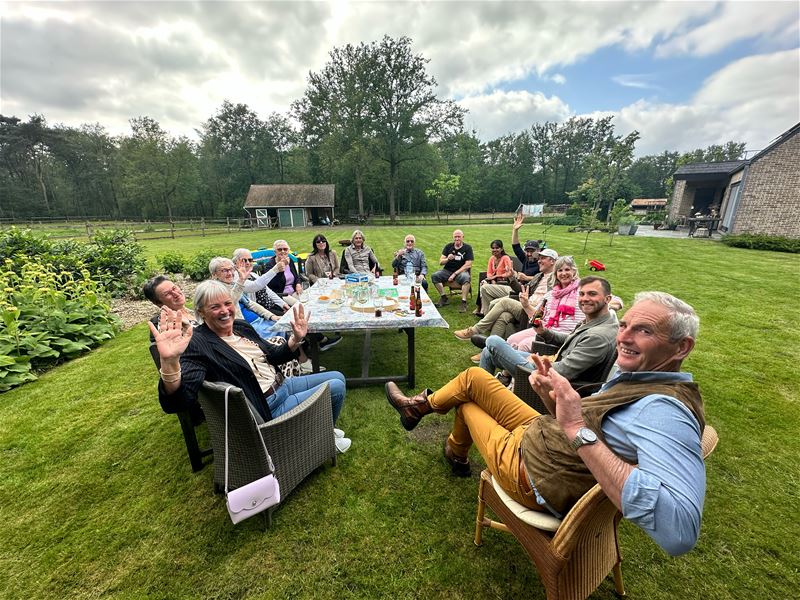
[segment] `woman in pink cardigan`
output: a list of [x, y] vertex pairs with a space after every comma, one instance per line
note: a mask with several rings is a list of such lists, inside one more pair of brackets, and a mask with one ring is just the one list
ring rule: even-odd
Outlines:
[[510, 280], [513, 274], [513, 264], [511, 258], [505, 253], [502, 241], [498, 239], [491, 242], [491, 249], [492, 255], [488, 261], [486, 278], [481, 281], [481, 291], [478, 296], [477, 307], [473, 314], [483, 318], [482, 309], [485, 310], [492, 298], [497, 296], [488, 297], [482, 290], [484, 286], [490, 284], [510, 286]]

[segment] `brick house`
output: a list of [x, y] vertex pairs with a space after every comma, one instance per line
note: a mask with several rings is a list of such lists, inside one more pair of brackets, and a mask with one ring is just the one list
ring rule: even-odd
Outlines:
[[334, 223], [334, 214], [335, 186], [332, 184], [312, 185], [274, 184], [272, 185], [251, 185], [243, 207], [259, 227], [270, 227], [293, 228]]
[[669, 215], [672, 219], [679, 220], [699, 214], [719, 217], [718, 230], [729, 234], [749, 233], [800, 238], [800, 122], [781, 135], [767, 147], [748, 160], [689, 164], [681, 167], [673, 174], [675, 183]]

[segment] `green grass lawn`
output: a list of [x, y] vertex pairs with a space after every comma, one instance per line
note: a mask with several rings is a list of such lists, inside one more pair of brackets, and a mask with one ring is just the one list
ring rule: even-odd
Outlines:
[[[308, 478], [276, 511], [273, 528], [263, 533], [258, 519], [232, 526], [221, 498], [212, 492], [212, 469], [191, 473], [177, 419], [162, 413], [156, 398], [156, 373], [147, 352], [147, 328], [141, 324], [94, 351], [0, 397], [0, 598], [126, 597], [405, 598], [545, 598], [537, 574], [511, 535], [487, 530], [482, 548], [472, 545], [479, 459], [475, 452], [472, 479], [452, 478], [441, 457], [441, 444], [452, 417], [429, 416], [413, 433], [406, 433], [378, 387], [349, 390], [340, 424], [353, 439], [353, 447], [334, 468], [325, 467]], [[642, 532], [625, 521], [621, 526], [624, 579], [631, 598], [796, 598], [800, 583], [799, 468], [800, 394], [800, 310], [794, 296], [800, 280], [800, 260], [794, 255], [735, 249], [702, 239], [616, 238], [611, 248], [605, 235], [593, 234], [584, 254], [582, 236], [557, 227], [546, 235], [549, 245], [563, 254], [572, 253], [580, 266], [588, 257], [605, 261], [614, 290], [629, 305], [636, 291], [651, 289], [670, 291], [695, 306], [701, 317], [700, 340], [685, 366], [702, 386], [708, 422], [718, 429], [722, 441], [708, 463], [708, 486], [702, 534], [696, 549], [681, 558], [669, 558]], [[418, 384], [436, 388], [468, 365], [473, 348], [442, 329], [421, 331], [418, 336]], [[148, 258], [175, 249], [188, 255], [209, 248], [228, 256], [235, 247], [271, 245], [270, 231], [147, 242]], [[375, 374], [404, 370], [404, 335], [385, 333], [373, 337]], [[510, 246], [510, 226], [465, 226], [466, 242], [474, 244], [479, 271], [485, 268], [490, 240], [500, 237]], [[350, 337], [322, 357], [324, 365], [357, 375], [361, 350], [359, 337]], [[401, 246], [405, 229], [372, 227], [365, 230], [367, 241], [387, 267], [391, 251]], [[453, 226], [416, 228], [418, 243], [434, 264]], [[441, 311], [453, 331], [475, 321], [451, 305]], [[285, 232], [293, 250], [310, 250], [312, 231]], [[349, 237], [352, 229], [325, 229], [330, 241]], [[592, 598], [614, 598], [613, 585], [606, 581]], [[542, 237], [540, 226], [527, 226], [522, 237]]]

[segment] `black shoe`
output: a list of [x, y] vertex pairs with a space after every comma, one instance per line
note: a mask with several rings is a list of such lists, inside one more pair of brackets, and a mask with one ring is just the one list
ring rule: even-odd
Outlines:
[[448, 304], [449, 304], [449, 299], [446, 295], [442, 295], [439, 300], [436, 304], [436, 306], [441, 308]]
[[324, 352], [336, 345], [342, 341], [342, 337], [343, 336], [339, 335], [334, 337], [326, 337], [319, 342], [319, 348], [320, 352]]
[[478, 348], [482, 349], [486, 347], [486, 342], [487, 336], [479, 334], [475, 334], [470, 337], [470, 341]]
[[471, 476], [471, 467], [468, 459], [460, 459], [454, 455], [448, 443], [448, 439], [445, 438], [443, 450], [444, 457], [446, 461], [450, 466], [453, 474], [459, 477], [467, 477]]

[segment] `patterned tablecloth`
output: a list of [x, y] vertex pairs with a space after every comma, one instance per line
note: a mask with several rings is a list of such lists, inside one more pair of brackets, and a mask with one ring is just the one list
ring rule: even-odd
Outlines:
[[[392, 286], [392, 277], [384, 276], [376, 281], [380, 295], [396, 300], [399, 305], [396, 312], [384, 307], [382, 317], [376, 317], [373, 311], [353, 310], [350, 305], [354, 300], [348, 297], [346, 303], [344, 296], [344, 280], [318, 280], [308, 291], [308, 298], [304, 303], [306, 310], [310, 311], [309, 332], [389, 329], [428, 327], [436, 327], [449, 328], [448, 324], [442, 317], [424, 289], [420, 289], [423, 302], [423, 313], [421, 317], [415, 317], [413, 312], [409, 310], [409, 301], [410, 285], [404, 284], [401, 276], [399, 286]], [[275, 330], [286, 331], [291, 329], [292, 311], [288, 311], [275, 325]]]

